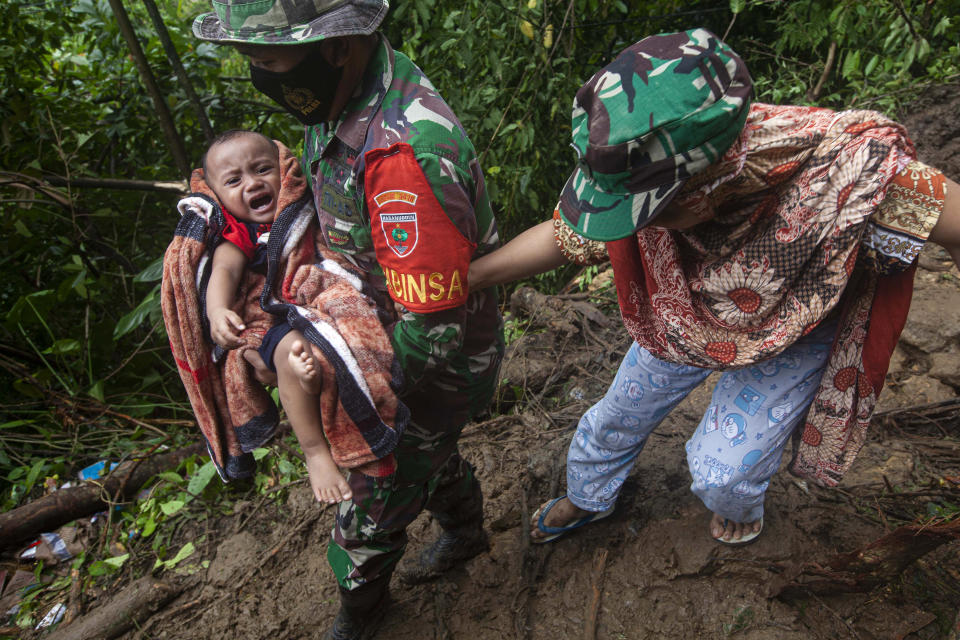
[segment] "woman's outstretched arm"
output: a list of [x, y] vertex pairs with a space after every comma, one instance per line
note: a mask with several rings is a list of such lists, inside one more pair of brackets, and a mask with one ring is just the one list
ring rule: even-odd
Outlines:
[[468, 274], [469, 289], [476, 290], [525, 278], [552, 270], [568, 262], [554, 240], [553, 219], [543, 222], [522, 232], [501, 248], [472, 262]]

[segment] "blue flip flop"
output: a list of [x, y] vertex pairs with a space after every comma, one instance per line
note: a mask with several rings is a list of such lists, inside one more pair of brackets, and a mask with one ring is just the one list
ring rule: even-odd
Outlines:
[[539, 531], [547, 535], [542, 538], [530, 538], [533, 543], [541, 544], [555, 540], [566, 533], [590, 523], [600, 520], [607, 517], [613, 513], [615, 507], [612, 506], [605, 510], [600, 512], [594, 512], [575, 521], [563, 527], [551, 527], [544, 524], [545, 518], [554, 505], [566, 496], [565, 495], [553, 499], [540, 506], [530, 519], [536, 521], [536, 526]]

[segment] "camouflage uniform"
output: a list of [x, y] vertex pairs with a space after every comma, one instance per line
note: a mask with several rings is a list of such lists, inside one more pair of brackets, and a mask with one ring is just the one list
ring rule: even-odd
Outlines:
[[[470, 259], [492, 251], [498, 244], [497, 231], [475, 150], [456, 118], [419, 68], [381, 37], [357, 93], [332, 128], [324, 125], [307, 127], [303, 166], [308, 169], [325, 241], [330, 248], [347, 255], [367, 273], [406, 378], [401, 396], [411, 411], [412, 421], [395, 452], [399, 468], [392, 477], [374, 478], [352, 471], [348, 478], [354, 498], [340, 505], [328, 558], [342, 588], [351, 589], [390, 573], [402, 554], [406, 541], [405, 528], [424, 507], [434, 512], [445, 530], [482, 518], [482, 497], [471, 467], [458, 453], [457, 440], [464, 424], [491, 401], [503, 352], [502, 326], [495, 289], [466, 292], [466, 268]], [[423, 180], [443, 217], [426, 224], [423, 210], [411, 204], [405, 176], [394, 185], [390, 181], [398, 148], [415, 161], [412, 179]], [[433, 253], [435, 272], [410, 275], [402, 272], [415, 248]], [[389, 213], [379, 204], [392, 199], [401, 203], [396, 211], [413, 210], [421, 219], [410, 224], [409, 214]], [[447, 241], [459, 242], [467, 253], [448, 257]], [[382, 183], [397, 190], [381, 190]], [[421, 193], [421, 203], [431, 196]]]

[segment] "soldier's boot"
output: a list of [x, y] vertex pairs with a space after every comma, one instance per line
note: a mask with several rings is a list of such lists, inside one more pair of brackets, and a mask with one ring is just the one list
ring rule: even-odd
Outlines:
[[390, 601], [388, 588], [390, 577], [389, 573], [350, 591], [340, 587], [340, 608], [331, 627], [324, 636], [324, 640], [367, 640], [373, 637], [380, 625]]
[[427, 582], [438, 578], [441, 574], [490, 548], [487, 535], [483, 528], [483, 501], [479, 486], [475, 483], [475, 490], [470, 499], [459, 502], [454, 509], [444, 513], [437, 512], [433, 514], [441, 529], [441, 534], [416, 557], [402, 560], [398, 569], [398, 576], [404, 582], [411, 585]]

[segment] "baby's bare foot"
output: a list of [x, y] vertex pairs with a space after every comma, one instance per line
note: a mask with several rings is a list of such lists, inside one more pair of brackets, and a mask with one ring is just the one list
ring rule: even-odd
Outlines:
[[289, 365], [296, 375], [303, 390], [308, 393], [314, 395], [319, 394], [321, 389], [321, 378], [319, 369], [313, 357], [311, 349], [300, 340], [295, 340], [291, 345], [288, 357]]
[[328, 454], [322, 455], [307, 455], [307, 467], [312, 489], [317, 500], [329, 504], [333, 504], [348, 500], [352, 497], [352, 492], [341, 472]]

